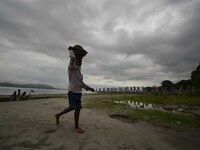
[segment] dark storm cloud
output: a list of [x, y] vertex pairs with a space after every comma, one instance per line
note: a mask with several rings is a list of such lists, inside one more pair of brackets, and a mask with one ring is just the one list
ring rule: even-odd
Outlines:
[[[199, 46], [199, 27], [198, 29], [199, 19], [200, 15], [199, 14], [200, 6], [198, 1], [187, 1], [180, 3], [175, 3], [171, 1], [165, 6], [161, 6], [162, 9], [158, 8], [158, 12], [154, 13], [151, 13], [142, 19], [144, 21], [153, 15], [157, 15], [157, 13], [161, 13], [166, 12], [163, 17], [161, 21], [164, 20], [164, 24], [162, 24], [148, 33], [144, 27], [144, 31], [136, 30], [132, 32], [121, 29], [117, 31], [117, 42], [112, 45], [107, 49], [115, 53], [117, 52], [128, 56], [132, 55], [141, 54], [149, 58], [155, 65], [159, 65], [160, 71], [166, 73], [166, 78], [170, 79], [169, 75], [170, 76], [177, 77], [177, 79], [182, 79], [187, 77], [190, 73], [192, 68], [199, 63], [200, 54], [198, 52]], [[121, 74], [120, 72], [117, 73], [129, 80], [131, 74], [126, 74], [126, 67], [120, 68], [114, 67], [108, 63], [105, 70], [109, 70], [107, 69], [110, 68], [110, 72], [113, 68], [114, 75], [116, 70], [123, 70]], [[156, 74], [153, 69], [139, 75], [134, 78], [137, 79], [146, 79], [145, 74], [148, 74], [150, 80], [154, 76], [158, 76], [159, 79], [161, 77]], [[139, 70], [150, 68], [149, 67], [151, 66], [133, 66]], [[127, 63], [125, 61], [117, 64], [121, 66], [121, 67]], [[171, 10], [175, 9], [175, 12], [167, 11], [167, 10]], [[126, 64], [131, 68], [132, 68], [132, 64]], [[139, 61], [146, 61], [146, 59], [142, 59]], [[132, 73], [137, 73], [136, 71]], [[159, 70], [156, 71], [159, 72]]]
[[[62, 0], [58, 1], [50, 0], [0, 0], [0, 54], [1, 52], [0, 68], [3, 72], [0, 77], [0, 81], [27, 82], [51, 83], [56, 86], [67, 87], [62, 83], [67, 80], [67, 64], [69, 60], [67, 48], [69, 45], [80, 44], [89, 52], [83, 63], [83, 73], [91, 78], [90, 82], [93, 84], [99, 82], [108, 82], [114, 84], [119, 81], [126, 81], [134, 84], [139, 81], [140, 85], [151, 84], [159, 84], [162, 80], [169, 79], [175, 82], [182, 79], [186, 79], [190, 77], [190, 72], [196, 67], [199, 62], [200, 54], [198, 53], [200, 46], [200, 30], [198, 26], [200, 21], [200, 2], [197, 0], [167, 0], [159, 1], [151, 0], [137, 1], [129, 0], [125, 1], [115, 0], [103, 1], [81, 0]], [[28, 68], [32, 70], [28, 73], [24, 73]]]
[[[81, 12], [76, 11], [77, 8], [73, 9], [73, 3], [69, 1], [62, 1], [58, 3], [54, 1], [11, 1], [3, 1], [1, 5], [1, 22], [3, 22], [3, 26], [1, 26], [1, 34], [5, 39], [15, 43], [18, 48], [29, 50], [37, 51], [46, 53], [50, 55], [54, 55], [63, 56], [58, 52], [63, 49], [64, 44], [76, 41], [80, 42], [83, 34], [82, 28], [80, 23], [82, 19], [80, 15]], [[69, 6], [72, 5], [72, 8]]]

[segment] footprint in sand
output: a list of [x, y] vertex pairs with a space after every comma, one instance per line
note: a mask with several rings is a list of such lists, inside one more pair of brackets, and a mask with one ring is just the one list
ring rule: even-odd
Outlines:
[[97, 129], [101, 129], [95, 125], [97, 124], [94, 124], [94, 128]]

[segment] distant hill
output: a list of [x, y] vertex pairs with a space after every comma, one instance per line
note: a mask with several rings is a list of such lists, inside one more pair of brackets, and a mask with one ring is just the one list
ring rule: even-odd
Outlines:
[[0, 81], [0, 86], [9, 87], [13, 87], [28, 88], [32, 88], [47, 89], [57, 89], [53, 87], [48, 85], [42, 84], [16, 84], [7, 82], [3, 82], [1, 83]]

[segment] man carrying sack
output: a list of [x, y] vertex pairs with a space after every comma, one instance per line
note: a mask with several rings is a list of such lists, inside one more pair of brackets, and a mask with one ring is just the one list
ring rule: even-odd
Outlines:
[[83, 47], [79, 45], [76, 45], [72, 47], [70, 45], [68, 48], [70, 56], [70, 60], [68, 68], [68, 75], [69, 79], [68, 94], [69, 106], [65, 109], [59, 113], [55, 114], [57, 126], [58, 124], [59, 126], [59, 120], [60, 116], [73, 110], [75, 110], [74, 115], [74, 121], [75, 125], [74, 130], [76, 133], [84, 133], [84, 132], [79, 126], [79, 120], [80, 110], [82, 107], [81, 103], [82, 89], [83, 87], [86, 91], [87, 90], [94, 92], [95, 90], [83, 82], [83, 76], [81, 72], [82, 60], [87, 54], [87, 51], [83, 49]]

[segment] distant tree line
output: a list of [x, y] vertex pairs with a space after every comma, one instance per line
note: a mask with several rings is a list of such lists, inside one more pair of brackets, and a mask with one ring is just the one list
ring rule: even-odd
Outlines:
[[191, 72], [191, 79], [186, 80], [182, 80], [174, 84], [169, 80], [164, 80], [159, 87], [155, 86], [151, 87], [134, 87], [136, 86], [130, 87], [123, 87], [105, 88], [99, 88], [95, 90], [99, 93], [138, 93], [136, 94], [142, 93], [146, 94], [151, 93], [163, 93], [167, 94], [180, 93], [200, 93], [200, 62], [198, 66], [194, 71]]
[[195, 92], [199, 93], [200, 91], [200, 62], [199, 64], [195, 70], [191, 72], [191, 78], [187, 80], [182, 80], [174, 84], [171, 81], [167, 80], [163, 81], [161, 84], [161, 88], [163, 88], [167, 90], [169, 92], [177, 92], [177, 90], [180, 92]]

